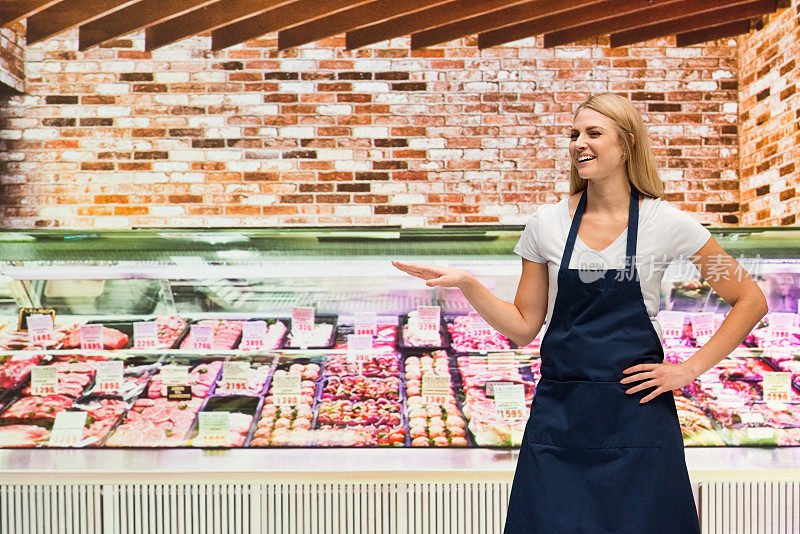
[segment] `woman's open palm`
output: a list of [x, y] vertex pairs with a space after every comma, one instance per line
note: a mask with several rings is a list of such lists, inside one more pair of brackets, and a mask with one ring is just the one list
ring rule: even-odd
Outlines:
[[460, 287], [465, 280], [469, 273], [460, 269], [454, 268], [443, 267], [431, 265], [411, 264], [392, 261], [392, 265], [402, 271], [426, 281], [426, 285], [430, 287], [438, 286], [447, 287]]

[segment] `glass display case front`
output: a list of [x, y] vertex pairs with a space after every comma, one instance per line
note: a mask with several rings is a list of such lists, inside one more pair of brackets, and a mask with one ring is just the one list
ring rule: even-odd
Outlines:
[[[265, 230], [78, 232], [38, 231], [0, 232], [0, 447], [172, 448], [369, 447], [513, 448], [519, 443], [539, 376], [539, 338], [521, 348], [477, 317], [459, 290], [430, 288], [390, 266], [390, 260], [448, 265], [470, 270], [501, 299], [513, 300], [522, 262], [511, 251], [522, 229], [469, 227], [430, 230], [305, 228]], [[800, 446], [800, 229], [738, 228], [711, 231], [722, 246], [742, 263], [764, 290], [771, 312], [734, 353], [675, 395], [686, 446]], [[667, 361], [683, 361], [709, 339], [730, 308], [687, 261], [669, 266], [662, 282], [660, 322]]]

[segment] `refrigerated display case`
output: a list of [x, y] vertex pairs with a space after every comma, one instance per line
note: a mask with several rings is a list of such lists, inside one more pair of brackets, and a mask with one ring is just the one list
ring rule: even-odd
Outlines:
[[[43, 484], [77, 480], [94, 484], [153, 481], [255, 483], [345, 483], [428, 484], [432, 479], [447, 484], [496, 484], [499, 522], [516, 460], [516, 446], [538, 378], [538, 340], [521, 349], [480, 321], [458, 290], [430, 288], [390, 266], [390, 259], [466, 268], [502, 299], [513, 300], [521, 264], [511, 251], [520, 234], [520, 227], [462, 227], [426, 230], [383, 228], [79, 231], [8, 231], [0, 233], [0, 380], [0, 443], [21, 443], [29, 448], [0, 450], [3, 483], [18, 483], [35, 472]], [[797, 323], [800, 268], [800, 230], [789, 228], [728, 228], [711, 230], [724, 249], [743, 263], [768, 297], [774, 325], [766, 319], [732, 356], [675, 395], [684, 432], [688, 467], [695, 486], [722, 480], [800, 480], [800, 436], [800, 330]], [[670, 265], [662, 282], [662, 307], [682, 328], [665, 337], [665, 351], [672, 362], [687, 358], [705, 340], [693, 323], [704, 319], [716, 327], [729, 309], [687, 261]], [[92, 374], [97, 362], [122, 359], [125, 373], [119, 390], [91, 391], [97, 381], [89, 375], [70, 396], [69, 379], [57, 382], [67, 400], [59, 404], [31, 401], [28, 378], [32, 365], [73, 365]], [[53, 415], [63, 409], [87, 411], [87, 423], [78, 448], [48, 447]], [[19, 307], [55, 310], [54, 343], [40, 348], [18, 331]], [[187, 365], [192, 379], [185, 401], [166, 399], [159, 373], [170, 364]], [[525, 408], [509, 421], [495, 410], [492, 391], [497, 384], [517, 384], [524, 391]], [[377, 326], [371, 349], [347, 350], [347, 334], [356, 333], [355, 316], [370, 311]], [[303, 389], [293, 405], [274, 404], [273, 377], [299, 373]], [[228, 413], [227, 434], [213, 442], [198, 439], [200, 412]], [[312, 341], [293, 327], [292, 313], [295, 307], [313, 307], [321, 333]], [[441, 316], [434, 340], [415, 328], [418, 307], [438, 306]], [[271, 338], [251, 351], [243, 348], [243, 323], [263, 320]], [[157, 321], [158, 345], [140, 349], [133, 346], [134, 322]], [[80, 325], [103, 323], [104, 350], [80, 350]], [[439, 398], [423, 395], [423, 377], [429, 373], [447, 377], [449, 389]], [[205, 349], [192, 338], [191, 325], [209, 326], [216, 336]], [[222, 374], [236, 362], [246, 365], [237, 381]], [[501, 364], [488, 353], [513, 353]], [[789, 378], [783, 390], [776, 378]], [[775, 334], [778, 321], [787, 328]]]

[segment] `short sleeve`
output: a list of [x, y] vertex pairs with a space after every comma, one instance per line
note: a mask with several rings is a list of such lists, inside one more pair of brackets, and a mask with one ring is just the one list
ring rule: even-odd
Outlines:
[[708, 241], [711, 236], [710, 231], [702, 225], [688, 213], [682, 211], [668, 204], [667, 205], [667, 215], [664, 221], [665, 225], [664, 227], [671, 243], [671, 248], [675, 257], [683, 256], [687, 258], [695, 254]]
[[541, 207], [540, 205], [529, 219], [526, 224], [525, 228], [517, 244], [514, 248], [515, 253], [528, 260], [538, 263], [545, 263], [548, 261], [540, 254], [538, 232], [539, 214]]

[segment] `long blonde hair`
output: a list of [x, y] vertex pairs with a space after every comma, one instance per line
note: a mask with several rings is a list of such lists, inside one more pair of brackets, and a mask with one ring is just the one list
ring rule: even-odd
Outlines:
[[[575, 115], [583, 109], [591, 109], [609, 118], [615, 123], [618, 140], [626, 155], [626, 170], [629, 181], [633, 187], [641, 193], [650, 197], [658, 198], [663, 195], [665, 186], [658, 173], [655, 158], [652, 152], [645, 125], [639, 112], [627, 98], [610, 92], [595, 94], [578, 106]], [[570, 195], [586, 189], [588, 181], [580, 177], [574, 162], [570, 163]], [[631, 143], [629, 133], [633, 134], [635, 143]]]

